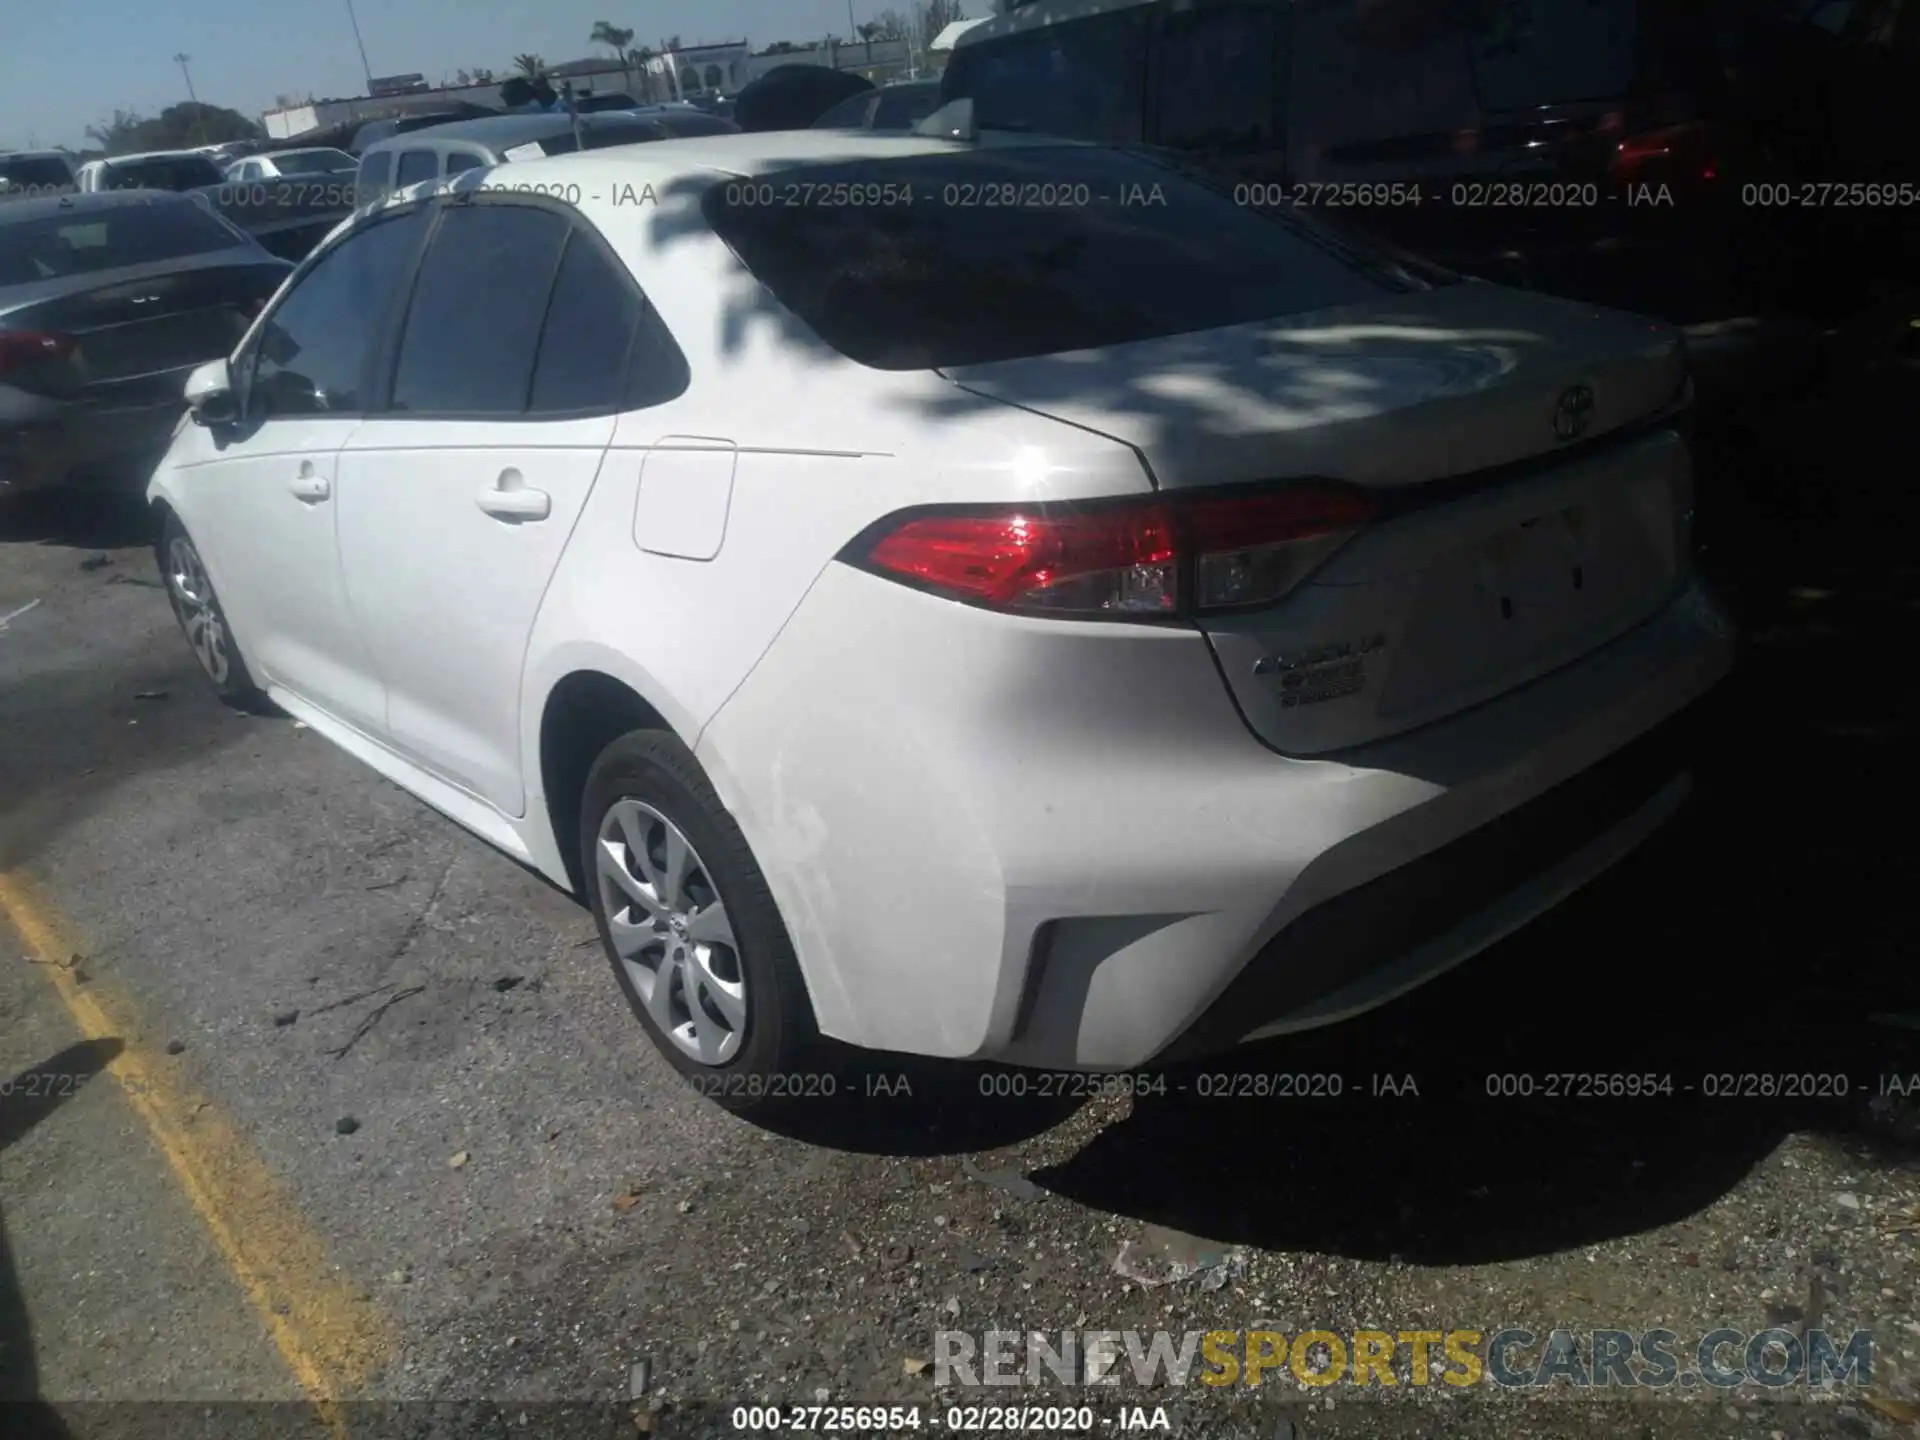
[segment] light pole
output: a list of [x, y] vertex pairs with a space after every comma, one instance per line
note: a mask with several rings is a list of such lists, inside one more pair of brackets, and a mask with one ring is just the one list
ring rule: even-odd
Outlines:
[[177, 53], [172, 59], [181, 67], [191, 101], [198, 104], [188, 65], [191, 57], [184, 53]]
[[362, 62], [369, 95], [373, 89], [373, 79], [352, 0], [345, 0], [347, 10]]

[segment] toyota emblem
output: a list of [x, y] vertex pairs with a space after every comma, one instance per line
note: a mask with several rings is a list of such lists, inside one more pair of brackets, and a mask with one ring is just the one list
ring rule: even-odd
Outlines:
[[1567, 389], [1558, 396], [1553, 416], [1553, 426], [1556, 436], [1562, 441], [1573, 441], [1585, 432], [1591, 420], [1595, 399], [1592, 388], [1579, 384]]

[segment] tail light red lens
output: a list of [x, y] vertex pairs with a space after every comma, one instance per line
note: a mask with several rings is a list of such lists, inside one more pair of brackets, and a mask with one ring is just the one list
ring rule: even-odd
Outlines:
[[857, 542], [846, 557], [872, 571], [960, 600], [1012, 611], [1063, 616], [1145, 619], [1269, 604], [1283, 596], [1373, 517], [1373, 505], [1363, 493], [1331, 487], [1297, 486], [1284, 489], [1194, 496], [1162, 495], [1127, 503], [918, 514], [881, 527], [878, 538]]
[[51, 332], [0, 330], [0, 375], [44, 362], [64, 360], [70, 356], [78, 345], [76, 339], [69, 335]]
[[1617, 144], [1611, 167], [1616, 182], [1626, 184], [1642, 181], [1670, 181], [1695, 178], [1710, 180], [1717, 178], [1718, 165], [1711, 151], [1711, 141], [1706, 125], [1690, 123], [1628, 137]]

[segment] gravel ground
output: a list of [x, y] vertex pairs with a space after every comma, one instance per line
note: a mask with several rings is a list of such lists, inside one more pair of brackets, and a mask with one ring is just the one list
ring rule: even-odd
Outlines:
[[[127, 1043], [225, 1117], [392, 1338], [348, 1418], [356, 1434], [731, 1434], [743, 1403], [920, 1405], [927, 1427], [951, 1405], [1094, 1403], [1104, 1431], [1132, 1404], [1182, 1436], [1899, 1435], [1920, 1395], [1920, 1174], [1911, 1144], [1920, 1103], [1878, 1091], [1920, 1082], [1920, 1038], [1885, 1018], [1914, 1010], [1911, 834], [1879, 811], [1914, 775], [1904, 670], [1920, 579], [1898, 539], [1909, 505], [1895, 460], [1912, 380], [1898, 373], [1850, 408], [1811, 403], [1762, 434], [1708, 440], [1707, 562], [1744, 619], [1751, 651], [1720, 701], [1696, 796], [1676, 824], [1572, 902], [1440, 982], [1358, 1022], [1254, 1051], [1134, 1095], [1017, 1095], [1014, 1078], [896, 1057], [829, 1054], [833, 1090], [750, 1126], [675, 1083], [624, 1010], [579, 907], [285, 719], [231, 716], [202, 692], [129, 515], [73, 501], [14, 510], [0, 521], [0, 617], [38, 600], [0, 635], [0, 871], [28, 874], [80, 928], [87, 979], [128, 1006]], [[151, 1409], [115, 1401], [284, 1402], [299, 1395], [127, 1099], [103, 1086], [31, 1113], [0, 1096], [0, 1399], [41, 1395], [75, 1436], [190, 1430], [187, 1420], [304, 1435], [306, 1410]], [[1497, 1329], [1675, 1331], [1681, 1356], [1716, 1327], [1873, 1332], [1872, 1384], [1811, 1397], [1804, 1389], [1455, 1392], [1393, 1389], [1222, 1386], [974, 1388], [936, 1385], [936, 1331]], [[79, 1038], [34, 965], [0, 965], [0, 1075], [48, 1069]], [[1672, 1096], [1585, 1101], [1489, 1097], [1488, 1075], [1668, 1074]], [[1802, 1103], [1706, 1096], [1711, 1074], [1845, 1074], [1848, 1096]], [[1340, 1076], [1337, 1098], [1217, 1097], [1277, 1073]]]

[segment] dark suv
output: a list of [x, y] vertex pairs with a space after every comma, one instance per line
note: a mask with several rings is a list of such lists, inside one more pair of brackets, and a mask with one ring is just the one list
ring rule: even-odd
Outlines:
[[[1468, 274], [1658, 316], [1687, 327], [1697, 370], [1709, 390], [1733, 393], [1764, 373], [1792, 373], [1816, 348], [1804, 342], [1848, 317], [1894, 332], [1920, 220], [1920, 158], [1912, 144], [1914, 82], [1920, 80], [1920, 0], [1035, 0], [962, 35], [943, 78], [942, 101], [973, 100], [978, 126], [1163, 147], [1201, 161], [1234, 186], [1243, 203], [1307, 205]], [[1786, 372], [1752, 362], [1785, 358]]]

